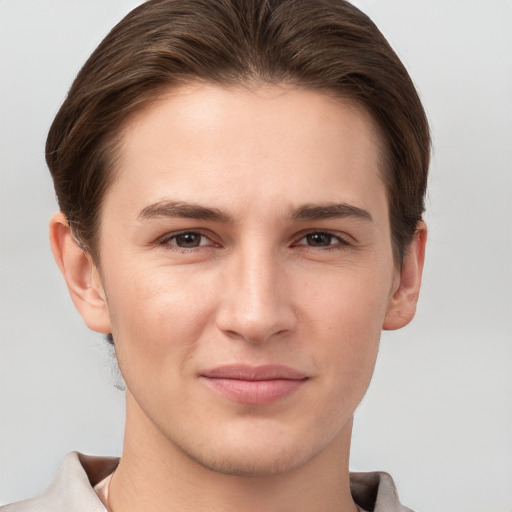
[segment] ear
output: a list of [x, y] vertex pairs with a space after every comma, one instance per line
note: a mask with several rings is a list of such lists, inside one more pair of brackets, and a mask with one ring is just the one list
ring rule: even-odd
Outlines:
[[49, 235], [51, 248], [55, 259], [64, 277], [71, 297], [75, 306], [88, 327], [94, 331], [107, 334], [111, 332], [111, 323], [105, 294], [98, 270], [91, 257], [79, 245], [75, 239], [65, 216], [62, 212], [58, 212], [51, 219], [49, 227]]
[[414, 237], [407, 250], [402, 267], [396, 276], [391, 297], [383, 324], [383, 330], [394, 330], [405, 326], [412, 320], [415, 314], [421, 284], [421, 280], [424, 262], [426, 240], [427, 238], [427, 229], [424, 222], [420, 221], [417, 226]]

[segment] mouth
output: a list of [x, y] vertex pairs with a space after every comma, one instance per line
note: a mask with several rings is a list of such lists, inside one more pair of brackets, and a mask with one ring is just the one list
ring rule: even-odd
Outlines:
[[247, 365], [229, 365], [218, 367], [204, 372], [199, 376], [211, 389], [228, 399], [239, 403], [253, 405], [264, 405], [283, 400], [297, 391], [307, 382], [308, 376], [301, 372], [292, 368], [280, 365], [251, 366]]

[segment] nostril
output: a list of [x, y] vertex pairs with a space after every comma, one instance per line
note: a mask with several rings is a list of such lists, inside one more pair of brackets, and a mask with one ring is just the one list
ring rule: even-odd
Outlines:
[[226, 315], [225, 311], [223, 316], [219, 317], [217, 324], [220, 330], [227, 336], [232, 339], [236, 339], [250, 343], [259, 344], [285, 336], [295, 328], [295, 317], [289, 313], [282, 315], [272, 316], [267, 316], [258, 320], [244, 318], [234, 315]]

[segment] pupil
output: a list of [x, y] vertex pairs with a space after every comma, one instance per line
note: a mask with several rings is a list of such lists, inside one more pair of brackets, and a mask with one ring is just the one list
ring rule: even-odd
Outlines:
[[198, 234], [194, 233], [185, 233], [183, 234], [177, 235], [176, 240], [178, 246], [183, 247], [195, 247], [199, 246], [200, 241], [200, 237]]
[[310, 245], [319, 246], [326, 246], [330, 245], [331, 240], [331, 236], [330, 234], [322, 233], [314, 233], [307, 236], [308, 242]]

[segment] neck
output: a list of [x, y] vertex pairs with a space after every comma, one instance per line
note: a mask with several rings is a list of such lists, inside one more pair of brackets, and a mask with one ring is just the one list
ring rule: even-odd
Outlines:
[[192, 458], [161, 433], [147, 418], [129, 394], [127, 394], [127, 421], [123, 454], [111, 485], [109, 502], [113, 511], [129, 512], [148, 509], [156, 512], [174, 510], [185, 512], [198, 512], [206, 510], [213, 512], [274, 512], [298, 512], [314, 510], [320, 512], [353, 512], [357, 510], [350, 493], [348, 465], [352, 420], [348, 421], [337, 437], [321, 452], [299, 467], [269, 475], [237, 475], [222, 473], [208, 468]]

